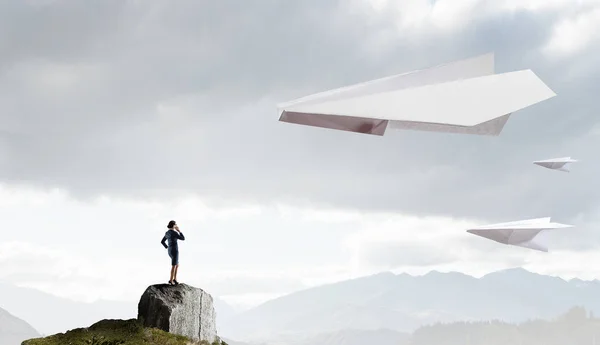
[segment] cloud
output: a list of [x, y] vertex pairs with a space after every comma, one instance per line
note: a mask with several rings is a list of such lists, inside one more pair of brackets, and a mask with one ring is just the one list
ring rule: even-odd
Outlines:
[[[94, 260], [78, 255], [74, 255], [48, 246], [27, 242], [10, 241], [1, 244], [0, 266], [3, 270], [0, 278], [17, 284], [21, 286], [36, 288], [66, 298], [83, 301], [92, 301], [99, 298], [120, 299], [124, 296], [114, 290], [110, 291], [110, 278], [119, 281], [128, 281], [131, 274], [141, 272], [135, 272], [130, 268], [114, 270], [109, 267], [119, 267], [116, 262]], [[130, 292], [130, 287], [125, 289], [125, 295]], [[133, 258], [130, 265], [137, 266]]]
[[[159, 242], [165, 232], [168, 219], [177, 219], [186, 236], [186, 241], [180, 244], [180, 280], [205, 289], [215, 296], [225, 296], [231, 300], [257, 301], [264, 297], [290, 292], [325, 281], [347, 278], [349, 274], [343, 251], [338, 250], [339, 235], [347, 230], [348, 223], [328, 225], [324, 220], [280, 217], [276, 208], [221, 202], [208, 202], [193, 195], [182, 196], [177, 200], [143, 200], [102, 196], [91, 202], [81, 202], [62, 190], [43, 190], [0, 185], [0, 216], [5, 222], [3, 226], [13, 230], [4, 235], [0, 248], [0, 278], [21, 286], [37, 288], [50, 293], [75, 300], [92, 301], [99, 298], [135, 301], [148, 285], [166, 281], [170, 267], [167, 253]], [[290, 214], [300, 214], [304, 211], [287, 208]]]
[[394, 269], [399, 266], [432, 266], [438, 264], [442, 264], [455, 261], [457, 258], [447, 251], [441, 251], [435, 247], [424, 245], [406, 245], [395, 243], [374, 243], [367, 247], [366, 252], [362, 254], [364, 260], [373, 266], [385, 267], [389, 269]]
[[[552, 27], [578, 13], [575, 5], [559, 2], [546, 5], [533, 1], [518, 3], [507, 1], [492, 5], [481, 1], [445, 2], [412, 1], [395, 12], [363, 2], [312, 1], [283, 5], [266, 2], [235, 3], [231, 2], [184, 2], [176, 9], [157, 2], [107, 2], [94, 8], [66, 2], [3, 4], [4, 31], [14, 33], [3, 44], [13, 57], [4, 61], [0, 81], [3, 134], [0, 138], [1, 177], [5, 182], [66, 189], [74, 196], [93, 199], [97, 195], [168, 199], [190, 194], [256, 204], [311, 202], [321, 208], [396, 210], [404, 213], [513, 218], [547, 211], [564, 218], [594, 209], [598, 194], [581, 183], [565, 183], [566, 176], [550, 175], [531, 167], [529, 161], [565, 153], [584, 159], [592, 153], [573, 145], [597, 121], [588, 108], [594, 104], [594, 93], [580, 90], [595, 83], [599, 71], [595, 63], [576, 56], [558, 69], [542, 49], [557, 34]], [[280, 101], [333, 87], [467, 57], [495, 50], [499, 72], [532, 67], [560, 96], [514, 115], [500, 138], [490, 138], [403, 131], [376, 138], [278, 123], [274, 105]], [[600, 166], [591, 160], [582, 174], [596, 175]], [[597, 136], [586, 135], [583, 145], [593, 148]], [[574, 65], [587, 72], [572, 79]], [[575, 196], [577, 203], [561, 204], [568, 196]], [[59, 26], [53, 18], [65, 13]], [[25, 23], [35, 19], [35, 31]], [[28, 46], [16, 44], [28, 38]]]
[[[486, 223], [479, 219], [455, 219], [447, 217], [418, 217], [398, 215], [364, 215], [362, 228], [345, 238], [344, 243], [352, 254], [354, 275], [363, 275], [385, 270], [423, 274], [432, 270], [447, 271], [458, 271], [477, 276], [496, 270], [513, 267], [524, 267], [553, 274], [568, 274], [566, 267], [570, 267], [583, 258], [593, 254], [593, 245], [583, 243], [595, 237], [592, 233], [596, 223], [592, 220], [588, 220], [592, 227], [582, 229], [574, 228], [546, 232], [538, 235], [538, 240], [550, 247], [549, 254], [513, 246], [504, 245], [466, 233], [466, 229]], [[563, 260], [560, 271], [553, 271], [553, 260]], [[573, 255], [573, 260], [569, 260], [569, 255]], [[587, 278], [594, 275], [586, 273]], [[584, 270], [575, 269], [578, 273]]]
[[[90, 7], [74, 2], [17, 2], [0, 4], [0, 51], [6, 52], [0, 66], [0, 181], [20, 188], [26, 185], [53, 191], [40, 197], [38, 206], [29, 209], [60, 233], [86, 234], [87, 239], [121, 254], [155, 245], [165, 220], [175, 218], [205, 242], [205, 248], [189, 255], [203, 264], [212, 261], [235, 262], [224, 249], [242, 252], [258, 266], [277, 256], [296, 261], [309, 249], [316, 253], [305, 259], [309, 266], [322, 261], [327, 251], [344, 252], [334, 242], [362, 224], [366, 213], [414, 215], [493, 222], [545, 216], [577, 225], [596, 219], [600, 191], [589, 186], [600, 172], [595, 149], [600, 141], [595, 110], [600, 69], [597, 64], [598, 42], [591, 38], [580, 45], [579, 52], [557, 60], [547, 46], [564, 41], [593, 21], [584, 17], [595, 12], [596, 2], [544, 1], [421, 1], [397, 2], [401, 7], [391, 12], [393, 4], [327, 0], [294, 2], [220, 0], [216, 1], [183, 1], [176, 8], [157, 1], [106, 1]], [[403, 131], [377, 138], [278, 123], [275, 103], [333, 87], [464, 58], [494, 50], [498, 72], [532, 68], [559, 96], [513, 115], [500, 138]], [[433, 255], [428, 250], [445, 250], [424, 238], [418, 242], [397, 241], [397, 252], [384, 242], [365, 245], [361, 259], [391, 266], [408, 261], [413, 265], [441, 263], [463, 254]], [[537, 168], [530, 161], [566, 155], [582, 160], [569, 175]], [[11, 225], [41, 226], [25, 213], [2, 211]], [[115, 246], [112, 240], [128, 229], [138, 229], [132, 246]], [[597, 246], [599, 239], [588, 230], [568, 247]], [[292, 211], [289, 218], [273, 216], [275, 206], [303, 208], [308, 204], [310, 210]], [[38, 244], [53, 237], [53, 233], [39, 232]], [[47, 204], [70, 205], [71, 214]], [[113, 216], [100, 215], [92, 208], [101, 206]], [[417, 248], [412, 256], [405, 257], [407, 245]], [[234, 241], [216, 243], [227, 235]], [[563, 35], [560, 26], [573, 28]], [[11, 205], [19, 200], [1, 199]]]
[[[563, 2], [545, 6], [532, 0], [522, 4], [503, 2], [493, 5], [479, 1], [446, 2], [415, 1], [372, 6], [367, 2], [306, 1], [293, 3], [188, 1], [175, 8], [156, 2], [106, 2], [93, 9], [68, 2], [3, 4], [4, 25], [13, 35], [3, 43], [13, 56], [3, 64], [0, 80], [2, 122], [6, 133], [0, 140], [4, 155], [1, 178], [6, 182], [65, 188], [78, 198], [102, 195], [170, 198], [192, 193], [211, 198], [238, 199], [248, 203], [312, 202], [325, 207], [400, 210], [404, 213], [500, 217], [513, 217], [554, 208], [568, 192], [565, 188], [539, 202], [537, 195], [544, 192], [550, 180], [528, 166], [530, 160], [564, 149], [596, 119], [581, 113], [587, 103], [564, 96], [561, 71], [545, 60], [542, 48], [553, 35], [558, 13], [576, 7]], [[278, 101], [350, 83], [466, 57], [495, 50], [500, 71], [531, 67], [563, 97], [516, 114], [500, 139], [399, 131], [381, 139], [278, 123], [274, 106]], [[560, 210], [565, 217], [590, 207], [595, 194], [588, 190], [580, 203]], [[592, 73], [568, 84], [573, 90], [599, 73], [591, 62], [585, 65]], [[582, 119], [575, 124], [557, 115], [575, 103], [579, 104], [569, 113]], [[549, 117], [557, 119], [532, 134], [528, 129]], [[35, 19], [35, 30], [26, 28], [27, 22]], [[27, 38], [30, 45], [17, 45], [18, 40]], [[65, 13], [59, 26], [53, 18]], [[560, 127], [563, 137], [552, 136]], [[57, 45], [47, 43], [62, 38]]]
[[[69, 299], [91, 302], [98, 299], [121, 300], [137, 300], [147, 285], [159, 283], [156, 269], [165, 265], [156, 265], [155, 259], [116, 256], [91, 258], [81, 254], [73, 254], [57, 249], [53, 246], [43, 245], [27, 242], [11, 241], [0, 244], [0, 279], [22, 286], [35, 288]], [[263, 296], [289, 293], [307, 287], [301, 280], [311, 275], [298, 275], [298, 271], [291, 267], [286, 271], [266, 269], [243, 270], [241, 263], [238, 269], [228, 269], [216, 263], [207, 267], [192, 261], [183, 266], [180, 274], [188, 284], [201, 287], [215, 296], [225, 296], [230, 299], [252, 300], [253, 296], [259, 299]], [[162, 276], [167, 277], [167, 270], [164, 268]], [[304, 267], [304, 273], [309, 273], [309, 267]], [[127, 286], [122, 286], [124, 281], [128, 281]], [[319, 277], [318, 271], [313, 277]], [[128, 265], [122, 264], [125, 259]]]
[[[588, 228], [585, 234], [578, 228], [553, 233], [546, 237], [552, 253], [539, 253], [524, 249], [501, 245], [466, 233], [465, 229], [484, 221], [476, 218], [426, 217], [408, 216], [385, 212], [370, 212], [333, 209], [319, 209], [312, 205], [301, 207], [286, 205], [259, 207], [260, 213], [243, 211], [254, 207], [239, 205], [231, 208], [205, 207], [202, 201], [190, 196], [175, 203], [168, 201], [102, 198], [92, 204], [80, 202], [61, 190], [43, 192], [30, 189], [19, 193], [19, 187], [0, 187], [0, 215], [9, 229], [0, 245], [0, 278], [18, 285], [36, 288], [60, 296], [81, 301], [93, 301], [97, 298], [136, 301], [148, 285], [166, 281], [169, 268], [169, 259], [159, 242], [167, 222], [173, 212], [186, 233], [186, 241], [180, 244], [181, 256], [180, 281], [203, 288], [243, 309], [267, 299], [309, 287], [389, 270], [419, 274], [432, 270], [464, 272], [468, 274], [483, 274], [497, 269], [520, 266], [554, 274], [579, 274], [583, 277], [595, 277], [600, 273], [592, 268], [580, 267], [581, 263], [596, 258], [593, 249], [584, 249], [585, 239], [595, 238], [593, 228]], [[581, 218], [581, 222], [595, 224], [595, 219]], [[201, 217], [192, 213], [194, 209], [201, 210]]]
[[429, 217], [425, 218], [387, 214], [378, 215], [368, 215], [364, 217], [362, 229], [348, 236], [344, 241], [345, 245], [353, 252], [354, 269], [360, 272], [370, 272], [380, 270], [395, 270], [400, 268], [417, 267], [432, 267], [458, 261], [465, 250], [464, 244], [460, 243], [464, 235], [464, 230], [473, 225], [473, 221], [461, 220], [443, 217]]
[[599, 3], [595, 2], [596, 7], [586, 6], [584, 10], [579, 11], [563, 19], [554, 26], [553, 34], [550, 40], [547, 44], [544, 49], [546, 53], [559, 58], [567, 58], [579, 53], [586, 51], [588, 47], [597, 43], [597, 38], [595, 34], [599, 29], [600, 9]]
[[290, 277], [289, 275], [273, 273], [268, 274], [256, 272], [235, 272], [231, 275], [215, 279], [213, 278], [205, 287], [213, 291], [218, 291], [220, 295], [236, 295], [259, 294], [270, 294], [285, 293], [291, 291], [300, 290], [306, 287], [297, 277]]
[[220, 296], [220, 298], [233, 307], [236, 311], [241, 312], [273, 299], [280, 297], [287, 294], [257, 293], [249, 293], [251, 294], [232, 295], [228, 295]]
[[312, 221], [330, 223], [353, 223], [361, 221], [364, 214], [357, 210], [350, 210], [338, 209], [330, 207], [316, 207], [308, 203], [297, 203], [292, 206], [284, 204], [277, 204], [275, 207], [280, 216], [287, 219], [298, 221], [305, 221], [310, 222]]

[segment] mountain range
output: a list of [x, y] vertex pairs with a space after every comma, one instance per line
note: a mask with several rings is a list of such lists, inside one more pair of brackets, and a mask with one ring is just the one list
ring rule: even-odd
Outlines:
[[[530, 272], [520, 267], [491, 273], [479, 278], [455, 272], [444, 273], [435, 271], [419, 276], [387, 272], [307, 289], [277, 298], [235, 315], [232, 308], [215, 296], [218, 333], [233, 345], [264, 344], [315, 345], [358, 345], [375, 339], [381, 345], [405, 343], [411, 333], [419, 327], [440, 322], [495, 320], [517, 323], [533, 319], [552, 319], [575, 306], [581, 306], [600, 316], [600, 281], [568, 280]], [[0, 282], [0, 307], [8, 311], [0, 316], [10, 320], [25, 332], [39, 332], [44, 336], [91, 324], [102, 319], [124, 319], [135, 318], [137, 313], [137, 301], [128, 302], [100, 301], [93, 303], [76, 302], [31, 289]], [[7, 336], [10, 329], [0, 328], [0, 340]]]
[[23, 340], [24, 340], [41, 336], [33, 327], [23, 320], [13, 315], [0, 307], [0, 344], [5, 345], [20, 345]]
[[55, 296], [35, 289], [16, 286], [5, 282], [0, 282], [0, 307], [30, 324], [43, 335], [53, 334], [80, 327], [85, 327], [99, 320], [107, 318], [119, 318], [126, 319], [137, 316], [137, 302], [98, 301], [93, 303], [85, 303]]
[[410, 333], [421, 326], [441, 322], [445, 323], [461, 321], [496, 320], [508, 322], [522, 322], [531, 319], [551, 319], [575, 306], [582, 306], [595, 313], [600, 313], [600, 281], [569, 280], [533, 273], [521, 268], [514, 268], [491, 273], [479, 278], [455, 272], [444, 273], [435, 271], [419, 276], [387, 272], [307, 289], [271, 300], [231, 318], [221, 325], [221, 334], [227, 338], [248, 342], [268, 342], [275, 341], [289, 343], [300, 337], [317, 337], [327, 334], [352, 331], [375, 331], [383, 329], [403, 333]]

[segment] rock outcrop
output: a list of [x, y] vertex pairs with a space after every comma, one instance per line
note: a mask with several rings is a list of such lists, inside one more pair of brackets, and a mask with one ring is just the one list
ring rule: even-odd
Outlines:
[[138, 305], [138, 319], [144, 327], [154, 327], [175, 334], [182, 335], [197, 341], [205, 340], [211, 343], [220, 341], [217, 335], [216, 324], [216, 313], [214, 309], [212, 296], [201, 289], [184, 284], [173, 286], [166, 284], [150, 285], [143, 294]]

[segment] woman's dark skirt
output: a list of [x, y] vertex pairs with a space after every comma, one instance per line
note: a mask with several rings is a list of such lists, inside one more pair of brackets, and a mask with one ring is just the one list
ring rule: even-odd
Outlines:
[[179, 261], [179, 254], [178, 249], [173, 249], [169, 248], [168, 252], [170, 259], [171, 257], [171, 262], [172, 266], [178, 265]]

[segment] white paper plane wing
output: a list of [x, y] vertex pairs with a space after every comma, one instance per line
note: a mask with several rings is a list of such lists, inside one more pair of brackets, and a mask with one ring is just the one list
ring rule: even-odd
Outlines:
[[572, 227], [572, 225], [563, 224], [550, 222], [550, 217], [532, 219], [487, 225], [467, 230], [467, 232], [472, 234], [492, 240], [502, 244], [518, 246], [531, 249], [547, 252], [548, 250], [546, 247], [535, 241], [536, 236], [541, 232], [547, 230]]
[[479, 229], [468, 229], [467, 232], [483, 237], [493, 240], [500, 243], [507, 244], [514, 244], [532, 240], [542, 229], [487, 229], [483, 230]]
[[539, 226], [541, 224], [546, 225], [550, 224], [551, 217], [544, 217], [540, 218], [536, 218], [516, 221], [500, 223], [491, 224], [477, 227], [476, 229], [484, 230], [485, 229], [523, 229], [523, 228]]
[[355, 97], [400, 90], [422, 86], [490, 75], [494, 75], [494, 53], [487, 54], [463, 60], [442, 64], [431, 68], [403, 73], [356, 84], [322, 92], [307, 96], [291, 101], [278, 104], [278, 108], [282, 110], [295, 105], [301, 105], [317, 104], [326, 101], [331, 101], [351, 98]]
[[543, 252], [547, 252], [549, 251], [547, 247], [539, 243], [534, 240], [530, 240], [530, 241], [523, 242], [514, 244], [512, 245], [535, 250], [541, 251]]
[[558, 170], [566, 172], [570, 172], [570, 171], [567, 166], [567, 164], [578, 162], [578, 161], [573, 159], [570, 157], [561, 157], [563, 158], [558, 158], [543, 160], [535, 161], [532, 163], [549, 169]]
[[291, 123], [381, 136], [389, 128], [486, 135], [499, 135], [510, 115], [516, 111], [557, 95], [550, 89], [530, 70], [525, 70], [499, 74], [494, 74], [494, 54], [487, 54], [481, 56], [438, 66], [428, 69], [401, 74], [349, 86], [312, 95], [278, 105], [280, 121]]

